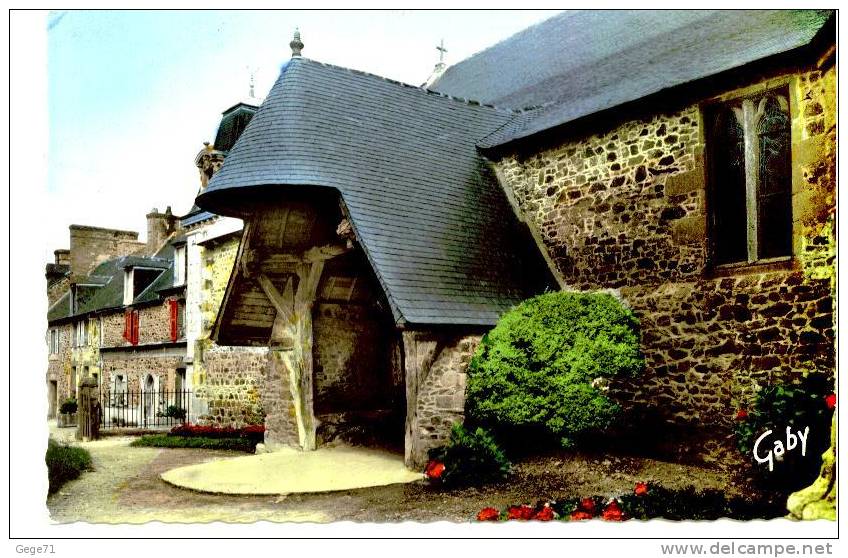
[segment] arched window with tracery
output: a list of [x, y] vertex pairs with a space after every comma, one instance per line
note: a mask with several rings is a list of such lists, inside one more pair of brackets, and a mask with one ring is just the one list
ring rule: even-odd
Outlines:
[[709, 187], [709, 212], [711, 261], [716, 265], [758, 262], [789, 257], [792, 253], [791, 168], [791, 128], [788, 97], [785, 91], [770, 91], [755, 97], [743, 98], [709, 106], [704, 113], [707, 124], [707, 148]]

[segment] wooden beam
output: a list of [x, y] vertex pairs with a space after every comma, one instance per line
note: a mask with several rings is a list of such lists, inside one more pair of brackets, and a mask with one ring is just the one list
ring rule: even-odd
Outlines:
[[258, 282], [276, 311], [273, 321], [270, 343], [283, 350], [291, 350], [296, 344], [298, 316], [294, 301], [293, 279], [288, 277], [282, 295], [276, 288], [268, 277], [264, 275], [259, 275]]
[[303, 256], [303, 260], [310, 263], [317, 262], [322, 262], [344, 254], [352, 250], [352, 247], [344, 244], [329, 244], [312, 248], [304, 252]]

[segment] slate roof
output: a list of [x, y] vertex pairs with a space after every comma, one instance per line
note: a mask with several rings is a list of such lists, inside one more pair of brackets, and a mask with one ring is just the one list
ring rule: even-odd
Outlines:
[[533, 109], [518, 116], [507, 125], [478, 143], [480, 147], [493, 147], [627, 103], [670, 88], [713, 76], [746, 64], [807, 45], [833, 14], [831, 10], [587, 10], [565, 12], [519, 33], [449, 68], [431, 87], [436, 91], [515, 109]]
[[162, 292], [173, 288], [173, 238], [152, 257], [131, 255], [108, 260], [100, 264], [85, 278], [77, 283], [84, 285], [90, 285], [91, 295], [80, 302], [76, 312], [72, 314], [70, 310], [70, 292], [66, 292], [56, 303], [48, 309], [48, 322], [56, 321], [83, 315], [93, 312], [123, 308], [124, 269], [129, 266], [136, 266], [160, 269], [163, 270], [152, 283], [133, 300], [133, 305], [159, 300]]
[[214, 218], [216, 214], [206, 211], [204, 211], [195, 204], [188, 213], [180, 218], [180, 223], [183, 228]]
[[534, 247], [529, 250], [506, 198], [475, 149], [475, 142], [508, 122], [514, 113], [459, 100], [383, 78], [302, 58], [294, 58], [284, 65], [276, 84], [197, 202], [200, 207], [217, 213], [234, 215], [242, 191], [303, 186], [336, 188], [349, 210], [353, 228], [386, 294], [397, 323], [492, 325], [509, 307], [553, 282]]

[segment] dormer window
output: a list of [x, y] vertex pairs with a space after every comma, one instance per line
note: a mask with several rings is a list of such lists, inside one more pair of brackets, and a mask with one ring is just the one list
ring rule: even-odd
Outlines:
[[131, 305], [134, 297], [133, 290], [133, 277], [134, 273], [132, 268], [126, 268], [124, 272], [124, 280], [123, 301], [123, 305], [127, 306]]
[[156, 280], [162, 272], [162, 269], [136, 266], [125, 268], [124, 277], [124, 283], [123, 302], [124, 306], [128, 306], [132, 304], [135, 299]]
[[174, 254], [174, 286], [180, 286], [185, 284], [186, 278], [186, 248], [184, 245], [175, 247]]

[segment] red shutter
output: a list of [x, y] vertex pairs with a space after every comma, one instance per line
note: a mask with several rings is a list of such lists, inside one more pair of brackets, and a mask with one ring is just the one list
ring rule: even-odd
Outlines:
[[132, 311], [131, 337], [131, 342], [133, 345], [137, 345], [139, 341], [139, 310]]
[[132, 312], [128, 310], [125, 313], [125, 322], [123, 336], [124, 339], [129, 342], [131, 341], [131, 332]]
[[178, 300], [169, 300], [170, 318], [170, 337], [172, 342], [177, 341], [178, 337]]

